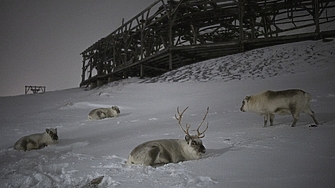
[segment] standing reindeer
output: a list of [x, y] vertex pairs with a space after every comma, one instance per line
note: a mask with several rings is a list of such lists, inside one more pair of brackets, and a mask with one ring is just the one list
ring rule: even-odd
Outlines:
[[270, 126], [272, 126], [274, 120], [275, 114], [284, 115], [292, 115], [293, 119], [293, 124], [292, 122], [291, 127], [295, 126], [299, 118], [300, 113], [303, 112], [311, 116], [315, 124], [318, 125], [318, 121], [316, 120], [315, 113], [311, 110], [310, 105], [310, 101], [312, 97], [310, 93], [297, 89], [289, 89], [291, 90], [275, 91], [270, 90], [266, 91], [246, 97], [242, 102], [242, 105], [240, 109], [243, 112], [252, 112], [257, 113], [264, 116], [264, 127], [266, 127], [268, 121], [270, 118]]
[[190, 125], [186, 124], [186, 129], [183, 128], [181, 124], [181, 120], [184, 113], [188, 108], [187, 106], [180, 114], [178, 107], [177, 110], [178, 115], [179, 116], [175, 115], [179, 125], [186, 135], [185, 136], [185, 140], [177, 139], [165, 139], [149, 141], [141, 144], [134, 148], [130, 154], [128, 158], [127, 165], [136, 164], [142, 164], [146, 166], [158, 166], [163, 165], [169, 163], [177, 163], [181, 161], [193, 160], [200, 159], [202, 155], [207, 151], [202, 143], [201, 138], [204, 138], [204, 134], [208, 127], [208, 123], [204, 131], [200, 132], [200, 128], [203, 124], [205, 120], [209, 110], [207, 107], [207, 111], [201, 123], [196, 130], [198, 135], [190, 135], [189, 132]]

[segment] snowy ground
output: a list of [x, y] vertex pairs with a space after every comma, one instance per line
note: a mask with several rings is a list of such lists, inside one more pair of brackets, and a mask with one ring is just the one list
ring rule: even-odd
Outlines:
[[[89, 90], [77, 88], [40, 94], [0, 98], [0, 134], [2, 141], [0, 145], [0, 187], [82, 187], [98, 176], [105, 176], [98, 187], [252, 187], [333, 187], [335, 183], [335, 89], [334, 85], [335, 75], [335, 42], [308, 41], [259, 49], [243, 53], [210, 60], [178, 69], [156, 78], [141, 80], [134, 78], [110, 84], [97, 89]], [[189, 106], [182, 121], [189, 123], [194, 127], [199, 124], [209, 105], [210, 109], [208, 116], [209, 128], [203, 141], [208, 153], [203, 159], [158, 167], [125, 166], [126, 159], [131, 150], [140, 143], [154, 139], [177, 138], [183, 139], [184, 135], [174, 118], [178, 106], [182, 108]], [[276, 116], [274, 127], [263, 127], [263, 118], [255, 114], [240, 112], [241, 102], [245, 96], [268, 89], [277, 90], [290, 88], [299, 88], [309, 92], [314, 96], [310, 106], [316, 113], [316, 117], [322, 124], [317, 127], [309, 127], [314, 123], [309, 116], [302, 114], [296, 127], [291, 128], [292, 116]], [[12, 149], [13, 144], [23, 136], [44, 131], [48, 127], [57, 127], [59, 134], [60, 142], [40, 150], [21, 152]], [[118, 118], [95, 121], [87, 121], [87, 115], [90, 110], [99, 107], [108, 107], [117, 104], [122, 112]]]

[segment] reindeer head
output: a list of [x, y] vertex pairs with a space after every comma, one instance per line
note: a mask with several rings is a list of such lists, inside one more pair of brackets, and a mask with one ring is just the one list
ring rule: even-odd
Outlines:
[[204, 131], [200, 132], [200, 128], [203, 124], [205, 120], [209, 110], [209, 106], [207, 109], [207, 111], [201, 123], [196, 130], [198, 134], [194, 135], [190, 135], [189, 132], [190, 125], [186, 124], [186, 129], [183, 128], [181, 124], [181, 120], [184, 112], [189, 108], [187, 106], [180, 114], [179, 110], [179, 106], [177, 109], [178, 117], [175, 113], [175, 117], [177, 120], [179, 125], [186, 135], [185, 134], [185, 139], [188, 145], [190, 146], [196, 151], [200, 153], [204, 153], [207, 151], [202, 143], [201, 137], [202, 138], [206, 137], [205, 136], [205, 132], [208, 128], [208, 123], [207, 121], [207, 125]]
[[244, 112], [246, 111], [248, 107], [248, 103], [251, 97], [250, 96], [246, 96], [244, 100], [242, 101], [242, 105], [240, 109], [243, 113]]
[[57, 141], [58, 140], [57, 129], [58, 128], [49, 128], [51, 129], [46, 129], [46, 131], [53, 141]]
[[120, 109], [116, 106], [112, 106], [111, 109], [115, 110], [117, 113], [118, 114], [120, 114]]

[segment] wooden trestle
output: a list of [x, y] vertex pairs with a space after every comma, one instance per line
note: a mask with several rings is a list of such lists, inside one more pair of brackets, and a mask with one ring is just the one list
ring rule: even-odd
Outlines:
[[[244, 51], [259, 47], [297, 41], [331, 36], [335, 36], [335, 30], [325, 30], [322, 26], [328, 23], [335, 24], [335, 0], [177, 0], [158, 0], [128, 21], [124, 23], [112, 33], [98, 41], [81, 53], [83, 58], [81, 87], [95, 87], [116, 80], [128, 77], [152, 77], [182, 66], [208, 59]], [[305, 28], [313, 28], [308, 30]]]

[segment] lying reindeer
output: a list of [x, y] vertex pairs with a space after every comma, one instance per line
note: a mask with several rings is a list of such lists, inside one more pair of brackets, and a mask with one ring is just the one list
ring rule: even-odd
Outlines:
[[14, 149], [19, 150], [27, 151], [35, 149], [40, 149], [45, 147], [57, 141], [58, 140], [57, 129], [58, 128], [49, 128], [51, 129], [46, 129], [46, 132], [42, 133], [33, 134], [31, 135], [25, 136], [19, 139], [14, 145]]
[[199, 130], [205, 120], [209, 110], [207, 107], [207, 111], [201, 123], [196, 130], [198, 135], [190, 135], [189, 132], [190, 125], [186, 124], [186, 130], [182, 127], [181, 122], [182, 117], [184, 112], [189, 108], [187, 106], [182, 113], [179, 112], [179, 108], [177, 108], [178, 116], [174, 115], [177, 120], [179, 125], [186, 135], [185, 140], [177, 139], [166, 139], [149, 141], [141, 144], [134, 148], [130, 154], [128, 158], [127, 165], [136, 164], [142, 164], [146, 166], [158, 166], [163, 165], [169, 163], [177, 163], [183, 161], [200, 159], [202, 155], [207, 151], [202, 143], [201, 138], [204, 138], [204, 133], [208, 128], [208, 123], [204, 131], [200, 132]]
[[112, 106], [111, 108], [102, 108], [94, 109], [89, 112], [88, 119], [91, 120], [99, 120], [107, 118], [117, 117], [120, 113], [120, 109], [116, 106]]

